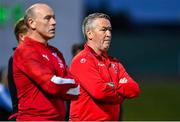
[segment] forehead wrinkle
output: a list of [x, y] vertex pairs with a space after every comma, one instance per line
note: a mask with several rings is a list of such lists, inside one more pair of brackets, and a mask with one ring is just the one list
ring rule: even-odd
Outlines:
[[[94, 27], [105, 28], [112, 28], [111, 25], [111, 23], [110, 22], [100, 21], [96, 21], [95, 20], [94, 25], [97, 25]], [[108, 24], [107, 25], [107, 23], [108, 23]]]

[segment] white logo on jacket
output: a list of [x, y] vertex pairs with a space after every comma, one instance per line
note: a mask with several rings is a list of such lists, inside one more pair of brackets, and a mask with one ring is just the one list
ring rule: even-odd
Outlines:
[[42, 54], [42, 57], [46, 58], [49, 62], [49, 59], [47, 55], [46, 54]]
[[52, 54], [57, 60], [60, 67], [60, 68], [64, 68], [65, 67], [62, 61], [57, 54], [58, 53], [53, 52]]
[[106, 65], [102, 63], [98, 63], [98, 66], [104, 66]]
[[85, 63], [86, 61], [86, 59], [85, 58], [81, 58], [80, 63]]
[[119, 83], [123, 84], [128, 82], [128, 80], [124, 77], [125, 78], [121, 78], [119, 81]]

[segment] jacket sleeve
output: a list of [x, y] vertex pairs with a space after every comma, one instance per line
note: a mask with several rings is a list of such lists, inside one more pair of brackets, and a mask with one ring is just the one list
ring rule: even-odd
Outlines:
[[137, 97], [140, 93], [140, 89], [138, 83], [135, 82], [128, 74], [125, 69], [122, 65], [123, 64], [118, 63], [119, 73], [119, 79], [118, 79], [116, 88], [119, 94], [125, 97], [126, 98], [132, 98]]
[[[78, 84], [77, 87], [73, 88], [71, 88], [66, 92], [67, 93], [62, 96], [65, 100], [76, 100], [78, 97], [80, 91], [80, 87]], [[69, 70], [68, 66], [66, 65], [65, 71], [64, 74], [64, 78], [73, 79], [75, 80], [76, 85], [77, 83], [75, 79], [74, 79], [71, 73]], [[59, 52], [57, 48], [51, 46], [56, 53], [57, 51], [58, 56], [61, 57], [61, 61], [62, 60], [64, 64], [66, 64], [65, 61], [65, 60], [62, 53], [60, 51]]]
[[26, 48], [26, 49], [19, 51], [20, 50], [15, 51], [14, 58], [14, 65], [18, 65], [17, 66], [22, 72], [45, 92], [51, 95], [61, 96], [61, 97], [67, 94], [68, 90], [72, 89], [76, 89], [79, 90], [76, 87], [78, 86], [74, 80], [75, 79], [69, 78], [65, 78], [58, 76], [54, 75], [54, 73], [46, 64], [42, 62], [42, 56], [36, 52], [37, 51], [31, 48]]
[[108, 85], [101, 77], [101, 76], [98, 71], [98, 69], [95, 64], [94, 61], [95, 60], [91, 57], [86, 56], [85, 58], [78, 57], [78, 58], [73, 59], [70, 69], [71, 72], [80, 84], [80, 87], [86, 91], [92, 98], [102, 102], [115, 104], [120, 103], [124, 100], [123, 99], [116, 91], [113, 87]]

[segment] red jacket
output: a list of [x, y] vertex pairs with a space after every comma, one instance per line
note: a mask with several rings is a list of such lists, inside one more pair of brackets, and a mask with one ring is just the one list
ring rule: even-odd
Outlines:
[[23, 43], [15, 50], [13, 58], [13, 71], [15, 83], [17, 89], [17, 93], [19, 101], [18, 106], [19, 111], [18, 112], [17, 120], [64, 120], [65, 116], [65, 110], [64, 99], [72, 99], [77, 97], [78, 93], [78, 88], [76, 83], [71, 77], [69, 73], [62, 54], [55, 48], [49, 45], [45, 46], [44, 44], [27, 37]]
[[75, 120], [79, 121], [84, 120], [118, 120], [120, 112], [119, 107], [120, 109], [120, 104], [123, 102], [124, 98], [131, 98], [135, 97], [139, 95], [140, 91], [138, 84], [129, 76], [123, 67], [118, 60], [111, 57], [107, 55], [98, 56], [89, 46], [85, 45], [85, 49], [78, 54], [73, 60], [71, 65], [70, 70], [74, 76], [80, 84], [80, 94], [77, 100], [71, 102], [70, 116], [70, 120], [74, 121]]

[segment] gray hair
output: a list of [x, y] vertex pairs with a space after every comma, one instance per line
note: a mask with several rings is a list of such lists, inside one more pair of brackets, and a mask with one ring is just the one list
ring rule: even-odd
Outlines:
[[82, 27], [82, 31], [85, 39], [87, 39], [87, 37], [86, 32], [91, 29], [93, 28], [93, 21], [98, 18], [102, 18], [107, 19], [110, 21], [110, 17], [106, 14], [102, 13], [94, 13], [92, 14], [91, 14], [86, 17], [85, 18], [83, 21]]

